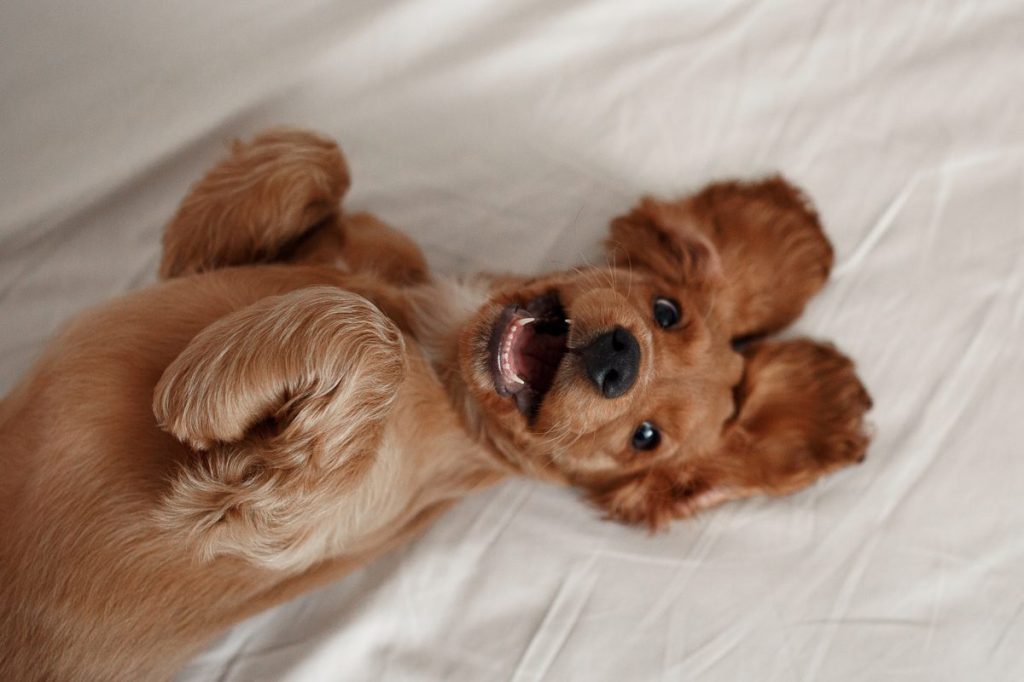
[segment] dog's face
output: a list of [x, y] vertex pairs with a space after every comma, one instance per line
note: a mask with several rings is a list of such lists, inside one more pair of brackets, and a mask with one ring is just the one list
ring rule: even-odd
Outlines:
[[716, 305], [721, 270], [712, 244], [696, 237], [681, 243], [677, 239], [667, 254], [669, 271], [665, 272], [644, 262], [579, 269], [512, 283], [496, 292], [464, 334], [461, 347], [463, 371], [500, 449], [529, 473], [564, 480], [592, 491], [646, 472], [665, 462], [678, 467], [716, 448], [736, 410], [734, 391], [743, 376], [743, 357], [733, 350], [730, 336]]
[[859, 428], [868, 401], [847, 360], [830, 348], [803, 342], [757, 344], [737, 353], [735, 340], [773, 331], [792, 321], [826, 278], [832, 254], [813, 213], [793, 189], [779, 180], [758, 185], [713, 187], [689, 200], [672, 205], [647, 200], [631, 213], [613, 222], [609, 264], [508, 283], [500, 287], [461, 334], [460, 370], [481, 415], [481, 427], [500, 454], [528, 475], [563, 481], [579, 487], [613, 518], [658, 527], [668, 520], [735, 497], [794, 491], [826, 472], [862, 457], [866, 440]]
[[619, 475], [661, 460], [677, 460], [714, 447], [734, 410], [733, 388], [740, 382], [743, 364], [715, 315], [711, 289], [667, 281], [649, 270], [609, 267], [584, 269], [532, 279], [499, 292], [479, 314], [468, 337], [466, 352], [471, 383], [489, 420], [510, 439], [518, 453], [574, 482]]

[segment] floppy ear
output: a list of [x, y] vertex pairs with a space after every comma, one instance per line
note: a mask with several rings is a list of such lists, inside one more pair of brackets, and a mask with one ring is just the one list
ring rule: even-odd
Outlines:
[[630, 213], [616, 218], [611, 222], [611, 234], [604, 244], [613, 265], [628, 268], [645, 268], [674, 284], [703, 286], [715, 281], [722, 273], [719, 256], [711, 240], [697, 231], [684, 226], [674, 226], [661, 219], [662, 204], [649, 197], [644, 197]]
[[681, 518], [729, 500], [757, 495], [783, 495], [805, 488], [822, 475], [863, 460], [869, 439], [865, 431], [864, 414], [871, 406], [871, 399], [856, 376], [852, 362], [831, 346], [806, 340], [759, 343], [746, 348], [747, 361], [745, 376], [737, 390], [739, 413], [723, 432], [715, 450], [676, 464], [661, 463], [643, 472], [605, 483], [593, 491], [592, 498], [614, 519], [658, 528], [675, 518]]
[[822, 231], [816, 212], [803, 194], [781, 176], [754, 182], [723, 182], [710, 185], [694, 195], [671, 203], [646, 198], [628, 215], [613, 221], [609, 244], [615, 263], [642, 263], [663, 276], [675, 267], [682, 271], [684, 281], [688, 281], [688, 258], [695, 242], [710, 245], [721, 274], [713, 292], [716, 306], [732, 338], [767, 334], [785, 327], [798, 317], [809, 299], [821, 288], [829, 274], [834, 252]]
[[225, 552], [265, 565], [294, 568], [319, 555], [304, 550], [318, 539], [318, 519], [369, 468], [386, 417], [404, 373], [403, 341], [396, 327], [365, 298], [336, 288], [315, 287], [265, 299], [229, 315], [201, 331], [165, 371], [155, 388], [153, 409], [158, 425], [195, 452], [178, 470], [157, 515], [165, 528], [185, 531], [198, 545], [203, 559]]

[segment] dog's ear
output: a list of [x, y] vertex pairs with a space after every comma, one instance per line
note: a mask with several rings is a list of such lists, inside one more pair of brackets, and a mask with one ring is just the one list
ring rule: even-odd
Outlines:
[[611, 233], [605, 244], [612, 265], [627, 268], [647, 269], [671, 283], [679, 285], [706, 285], [721, 275], [721, 263], [717, 252], [710, 239], [685, 225], [675, 225], [666, 219], [664, 205], [650, 197], [645, 197], [628, 214], [615, 218], [611, 224]]
[[609, 248], [616, 264], [639, 263], [668, 278], [676, 267], [685, 283], [690, 284], [691, 254], [705, 251], [695, 244], [709, 245], [714, 257], [703, 262], [715, 264], [721, 275], [712, 291], [716, 309], [732, 338], [767, 334], [785, 327], [798, 317], [809, 299], [823, 286], [833, 261], [833, 251], [822, 230], [817, 215], [807, 198], [787, 180], [777, 176], [755, 182], [725, 182], [712, 184], [690, 197], [668, 203], [645, 198], [631, 213], [613, 221]]
[[613, 519], [660, 528], [672, 519], [685, 517], [703, 509], [729, 500], [763, 494], [780, 495], [795, 492], [831, 471], [863, 460], [869, 439], [864, 424], [864, 415], [871, 405], [870, 398], [855, 374], [852, 362], [831, 346], [804, 340], [757, 343], [746, 348], [747, 364], [744, 378], [737, 389], [739, 410], [712, 451], [657, 464], [644, 471], [605, 482], [591, 489], [591, 497]]
[[229, 315], [201, 331], [165, 371], [155, 389], [153, 410], [159, 426], [194, 450], [174, 475], [171, 486], [157, 512], [162, 527], [186, 533], [205, 560], [223, 552], [276, 568], [299, 568], [320, 554], [307, 548], [316, 544], [328, 524], [321, 519], [370, 466], [387, 415], [404, 372], [403, 340], [396, 327], [365, 298], [335, 288], [315, 287], [261, 300]]

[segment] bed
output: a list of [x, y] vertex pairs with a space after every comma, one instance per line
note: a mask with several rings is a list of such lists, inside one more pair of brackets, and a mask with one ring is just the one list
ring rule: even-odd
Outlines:
[[712, 179], [781, 171], [808, 189], [838, 251], [833, 280], [791, 333], [833, 339], [856, 360], [873, 395], [875, 439], [866, 462], [788, 498], [733, 503], [654, 536], [603, 521], [569, 491], [515, 480], [463, 501], [416, 541], [332, 585], [240, 623], [192, 661], [179, 680], [272, 681], [353, 680], [541, 681], [699, 680], [1024, 680], [1024, 64], [1024, 4], [1010, 0], [986, 2], [545, 2], [250, 0], [207, 2], [12, 0], [0, 8], [0, 389], [9, 389], [63, 321], [92, 304], [153, 281], [161, 228], [188, 186], [235, 138], [281, 122], [320, 129], [342, 141], [355, 177], [348, 207], [372, 211], [416, 237], [436, 269], [537, 271], [595, 260], [608, 220], [643, 193], [677, 196]]

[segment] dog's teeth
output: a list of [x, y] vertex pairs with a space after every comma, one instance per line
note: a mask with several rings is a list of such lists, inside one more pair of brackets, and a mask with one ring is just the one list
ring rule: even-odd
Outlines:
[[566, 325], [570, 325], [572, 324], [572, 320], [568, 318], [567, 317], [564, 321]]
[[525, 380], [519, 376], [517, 375], [513, 375], [512, 378], [513, 382], [517, 384], [518, 385], [523, 385], [525, 384]]
[[534, 318], [523, 318], [517, 321], [520, 326], [525, 326], [536, 322], [538, 318]]

